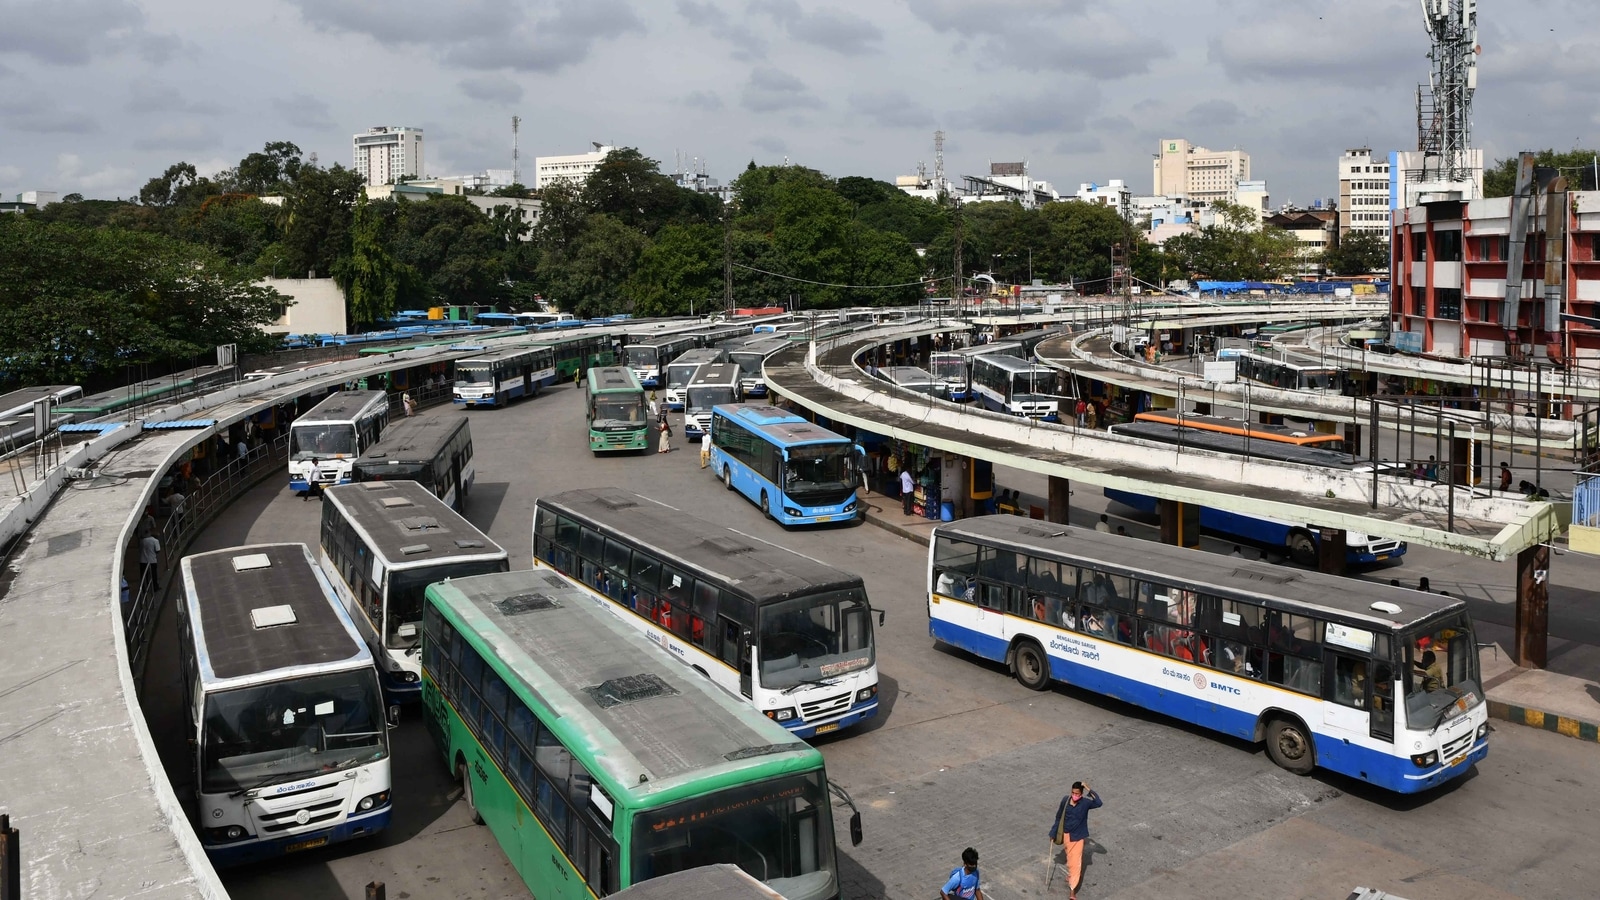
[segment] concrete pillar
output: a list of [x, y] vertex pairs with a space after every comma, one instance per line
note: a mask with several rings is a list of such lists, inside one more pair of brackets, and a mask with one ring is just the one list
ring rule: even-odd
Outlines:
[[1158, 501], [1158, 511], [1160, 518], [1160, 540], [1166, 544], [1191, 548], [1199, 548], [1199, 506], [1182, 503], [1178, 501], [1162, 499]]
[[1447, 448], [1447, 458], [1454, 461], [1450, 475], [1454, 483], [1458, 485], [1467, 485], [1471, 483], [1472, 467], [1473, 442], [1464, 436], [1459, 436], [1454, 440], [1452, 448]]
[[1543, 669], [1547, 662], [1548, 614], [1548, 582], [1549, 546], [1541, 544], [1521, 551], [1517, 559], [1517, 586], [1515, 636], [1515, 655], [1520, 666]]
[[1342, 529], [1321, 528], [1319, 532], [1318, 553], [1318, 570], [1323, 573], [1342, 576], [1346, 572], [1347, 552], [1346, 532]]
[[1059, 524], [1068, 524], [1070, 508], [1070, 484], [1068, 479], [1058, 476], [1051, 475], [1048, 479], [1048, 492], [1046, 518], [1049, 522]]
[[1363, 429], [1361, 425], [1347, 422], [1344, 426], [1344, 439], [1349, 452], [1359, 456], [1363, 456], [1362, 441], [1362, 435]]

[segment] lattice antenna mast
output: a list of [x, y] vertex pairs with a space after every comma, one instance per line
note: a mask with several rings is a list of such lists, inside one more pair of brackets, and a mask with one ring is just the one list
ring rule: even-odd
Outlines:
[[513, 138], [513, 163], [512, 172], [513, 176], [512, 181], [515, 184], [520, 184], [519, 137], [520, 117], [515, 115], [511, 119]]
[[934, 189], [936, 193], [945, 190], [945, 176], [943, 152], [945, 134], [942, 130], [937, 130], [934, 134], [935, 162], [934, 175]]
[[1427, 32], [1431, 42], [1428, 57], [1432, 63], [1430, 84], [1417, 87], [1418, 149], [1424, 153], [1424, 180], [1467, 181], [1473, 176], [1467, 155], [1471, 145], [1471, 103], [1476, 85], [1477, 25], [1476, 20], [1476, 0], [1420, 0]]

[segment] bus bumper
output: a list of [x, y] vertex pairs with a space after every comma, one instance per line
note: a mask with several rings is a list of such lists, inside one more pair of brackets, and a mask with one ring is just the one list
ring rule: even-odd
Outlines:
[[827, 721], [802, 722], [793, 724], [783, 723], [797, 737], [806, 739], [848, 728], [876, 715], [878, 711], [878, 700], [875, 695], [871, 700], [858, 703], [841, 716]]
[[233, 844], [201, 844], [214, 865], [219, 868], [235, 866], [283, 856], [290, 853], [332, 845], [356, 838], [376, 834], [388, 827], [393, 805], [353, 817], [330, 829], [271, 838], [266, 840]]
[[1455, 764], [1446, 764], [1427, 772], [1414, 775], [1407, 774], [1402, 778], [1403, 783], [1394, 785], [1382, 785], [1402, 793], [1417, 793], [1431, 789], [1463, 775], [1471, 767], [1487, 757], [1488, 749], [1487, 740], [1479, 740], [1474, 748]]
[[409, 681], [405, 680], [406, 672], [383, 672], [382, 686], [387, 702], [406, 704], [414, 703], [420, 701], [420, 692], [421, 686], [420, 677]]
[[1381, 553], [1363, 552], [1352, 551], [1347, 554], [1347, 563], [1356, 564], [1368, 564], [1401, 558], [1407, 553], [1407, 546], [1403, 541], [1396, 548]]

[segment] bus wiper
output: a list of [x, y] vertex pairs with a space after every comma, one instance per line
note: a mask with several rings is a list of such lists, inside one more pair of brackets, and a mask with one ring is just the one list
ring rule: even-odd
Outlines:
[[1459, 695], [1441, 709], [1437, 718], [1429, 732], [1430, 736], [1443, 724], [1452, 709], [1456, 708], [1457, 704], [1461, 702]]
[[784, 696], [790, 694], [803, 687], [810, 686], [830, 686], [838, 682], [826, 679], [816, 679], [814, 680], [803, 680], [781, 692]]
[[319, 770], [314, 768], [306, 770], [299, 770], [287, 773], [276, 773], [266, 776], [247, 786], [243, 786], [228, 795], [230, 799], [236, 798], [248, 792], [262, 788], [278, 782], [284, 782], [309, 775], [317, 774]]

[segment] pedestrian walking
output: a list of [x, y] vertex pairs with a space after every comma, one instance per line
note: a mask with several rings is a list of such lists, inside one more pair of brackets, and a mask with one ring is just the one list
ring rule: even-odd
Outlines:
[[1069, 794], [1063, 797], [1050, 829], [1050, 854], [1053, 861], [1056, 846], [1062, 846], [1065, 856], [1070, 900], [1076, 900], [1077, 891], [1081, 884], [1084, 846], [1088, 837], [1088, 814], [1090, 810], [1100, 808], [1103, 804], [1098, 794], [1091, 790], [1086, 782], [1073, 782]]
[[1107, 514], [1101, 514], [1098, 521], [1094, 527], [1095, 532], [1110, 534], [1111, 530], [1109, 523]]
[[158, 563], [161, 545], [154, 533], [144, 535], [140, 542], [139, 561], [141, 586], [148, 580], [154, 588], [159, 589], [159, 580]]
[[187, 498], [185, 494], [175, 490], [169, 495], [168, 500], [171, 517], [176, 524], [178, 528], [182, 529], [187, 502]]
[[909, 516], [913, 514], [913, 505], [915, 486], [914, 480], [908, 468], [902, 465], [900, 473], [900, 489], [904, 515]]
[[704, 469], [708, 468], [711, 455], [711, 437], [709, 429], [702, 431], [702, 437], [700, 443], [700, 468]]
[[1423, 592], [1431, 592], [1431, 584], [1429, 578], [1426, 576], [1420, 576], [1416, 590]]
[[405, 416], [410, 417], [414, 416], [417, 406], [416, 402], [408, 392], [402, 394], [402, 404]]
[[1510, 491], [1512, 482], [1512, 474], [1507, 462], [1501, 462], [1499, 472], [1499, 489], [1504, 492]]
[[978, 853], [974, 848], [968, 847], [962, 853], [962, 865], [953, 869], [940, 891], [942, 900], [985, 900], [980, 885], [981, 876], [978, 867]]
[[307, 490], [302, 497], [302, 501], [308, 501], [314, 495], [321, 501], [320, 478], [321, 480], [320, 464], [318, 459], [312, 458], [309, 463], [306, 473], [306, 480]]
[[658, 453], [669, 453], [672, 449], [670, 442], [671, 433], [670, 428], [664, 417], [660, 424], [660, 437], [658, 447]]
[[249, 452], [249, 448], [246, 440], [242, 439], [237, 443], [235, 450], [238, 459], [242, 461], [247, 459]]
[[1086, 423], [1088, 404], [1081, 398], [1076, 401], [1075, 409], [1076, 423], [1079, 428], [1084, 428]]
[[154, 513], [153, 506], [147, 505], [141, 518], [138, 533], [141, 539], [146, 536], [155, 534], [157, 526], [156, 519]]

